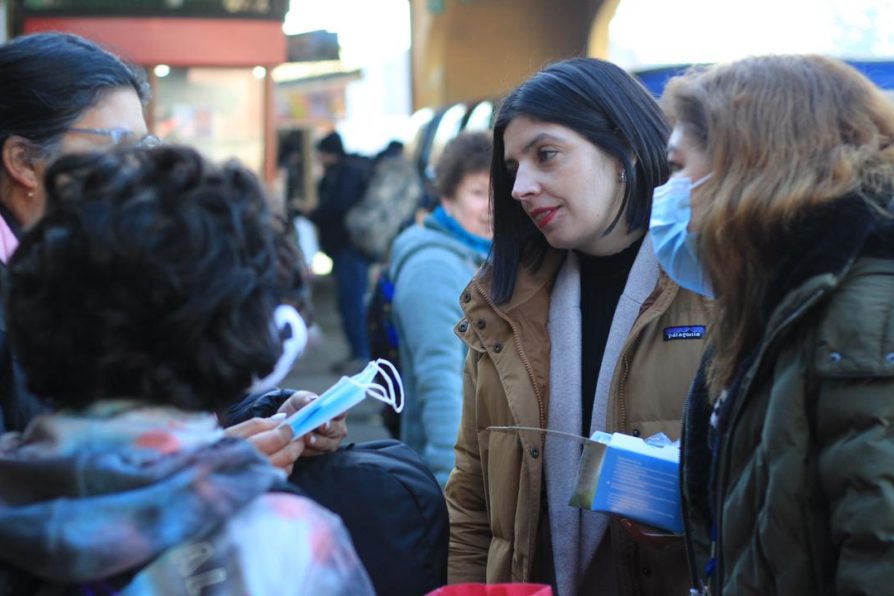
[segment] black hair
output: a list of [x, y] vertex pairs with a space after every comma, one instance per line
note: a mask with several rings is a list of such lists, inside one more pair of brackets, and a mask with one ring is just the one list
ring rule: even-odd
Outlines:
[[341, 136], [336, 131], [332, 131], [324, 137], [317, 143], [316, 147], [318, 151], [333, 154], [340, 156], [344, 156], [345, 152]]
[[7, 313], [10, 341], [26, 375], [29, 390], [59, 406], [82, 407], [103, 399], [128, 397], [189, 410], [218, 411], [242, 398], [254, 377], [269, 373], [281, 353], [281, 343], [271, 330], [271, 315], [285, 293], [272, 222], [260, 184], [252, 173], [238, 165], [211, 166], [192, 149], [169, 146], [153, 149], [125, 148], [106, 153], [65, 155], [49, 167], [46, 182], [48, 197], [53, 197], [46, 216], [27, 232], [8, 266]]
[[144, 73], [89, 40], [72, 34], [52, 32], [34, 34], [20, 37], [0, 46], [0, 149], [9, 137], [18, 136], [26, 139], [47, 154], [65, 132], [87, 110], [96, 104], [105, 92], [121, 88], [132, 88], [144, 104], [149, 99], [149, 89]]
[[499, 304], [508, 301], [514, 291], [517, 269], [521, 263], [536, 271], [548, 249], [546, 240], [511, 194], [515, 178], [505, 167], [503, 133], [512, 120], [520, 116], [564, 126], [579, 134], [621, 163], [627, 181], [618, 214], [606, 233], [612, 230], [622, 218], [631, 231], [648, 226], [653, 188], [667, 181], [669, 173], [666, 156], [669, 128], [656, 101], [642, 85], [622, 69], [611, 63], [591, 58], [574, 58], [551, 65], [533, 76], [510, 93], [502, 104], [494, 126], [494, 143], [491, 170], [493, 221], [493, 246], [491, 258], [493, 299]]
[[281, 138], [278, 148], [277, 161], [277, 165], [281, 167], [287, 166], [291, 157], [296, 154], [301, 156], [303, 149], [303, 135], [302, 131], [296, 130], [290, 130], [285, 136]]
[[480, 173], [488, 173], [492, 158], [493, 144], [490, 134], [482, 132], [464, 132], [453, 139], [446, 145], [436, 167], [436, 186], [440, 196], [449, 199], [455, 198], [456, 192], [466, 175]]
[[400, 157], [403, 155], [404, 145], [401, 141], [393, 140], [388, 143], [386, 147], [375, 156], [375, 162], [381, 161], [382, 159]]

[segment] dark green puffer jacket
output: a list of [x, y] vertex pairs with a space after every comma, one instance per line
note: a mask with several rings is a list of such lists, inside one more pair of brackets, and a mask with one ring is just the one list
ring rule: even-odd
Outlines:
[[[701, 373], [694, 384], [685, 413], [681, 479], [690, 566], [696, 588], [710, 587], [710, 594], [812, 595], [825, 594], [894, 594], [894, 223], [873, 211], [858, 197], [846, 197], [813, 213], [799, 225], [784, 252], [764, 308], [768, 323], [761, 343], [743, 363], [715, 417], [717, 432], [711, 432], [712, 409]], [[716, 534], [715, 560], [710, 564], [712, 519]]]

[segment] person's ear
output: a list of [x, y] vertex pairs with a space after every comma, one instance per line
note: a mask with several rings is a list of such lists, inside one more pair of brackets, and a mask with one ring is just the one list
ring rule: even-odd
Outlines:
[[28, 193], [33, 194], [40, 185], [40, 171], [37, 151], [31, 143], [22, 137], [10, 136], [4, 142], [2, 148], [2, 162], [3, 168], [10, 181], [21, 187]]

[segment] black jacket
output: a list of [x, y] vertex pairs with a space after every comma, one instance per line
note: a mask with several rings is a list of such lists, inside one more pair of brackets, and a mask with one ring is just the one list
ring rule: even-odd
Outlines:
[[[7, 332], [5, 304], [5, 299], [3, 299], [4, 308], [0, 308], [0, 434], [11, 431], [23, 431], [30, 420], [39, 414], [49, 410], [49, 406], [44, 403], [30, 393], [25, 386], [24, 374], [13, 358]], [[0, 264], [0, 295], [5, 295], [3, 288], [5, 287], [6, 269], [5, 265]]]
[[369, 179], [368, 167], [362, 159], [346, 156], [338, 163], [327, 168], [318, 188], [319, 205], [308, 217], [317, 227], [322, 250], [331, 256], [348, 246], [352, 246], [344, 223], [346, 214], [362, 197]]

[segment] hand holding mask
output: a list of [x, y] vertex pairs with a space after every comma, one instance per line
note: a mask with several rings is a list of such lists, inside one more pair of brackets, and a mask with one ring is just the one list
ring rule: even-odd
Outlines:
[[[398, 413], [402, 412], [404, 395], [402, 381], [396, 368], [388, 360], [380, 359], [371, 362], [359, 373], [351, 377], [344, 377], [317, 398], [288, 418], [281, 424], [291, 426], [294, 440], [298, 439], [355, 406], [368, 396], [388, 404]], [[374, 382], [377, 376], [383, 380], [384, 384]]]

